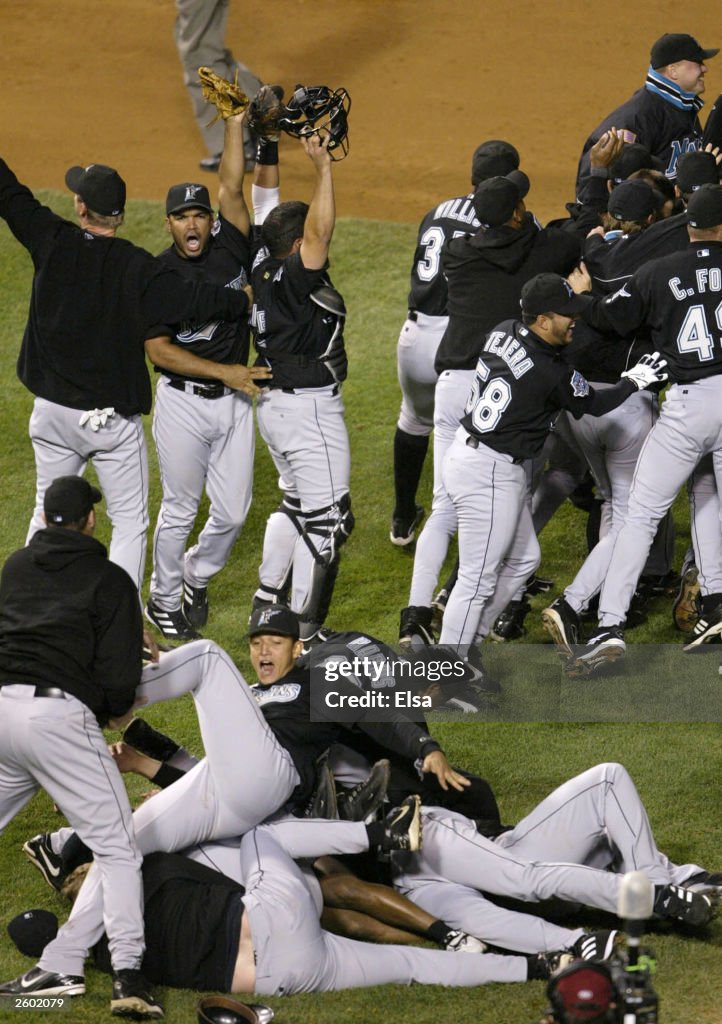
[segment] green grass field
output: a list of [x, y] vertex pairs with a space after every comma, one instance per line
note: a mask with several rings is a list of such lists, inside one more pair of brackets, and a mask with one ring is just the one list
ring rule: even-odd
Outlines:
[[[722, 869], [720, 683], [715, 652], [687, 659], [678, 654], [679, 636], [671, 629], [670, 602], [658, 601], [645, 624], [628, 635], [632, 642], [656, 646], [637, 649], [618, 674], [573, 684], [563, 680], [537, 614], [550, 598], [536, 597], [526, 643], [490, 653], [490, 662], [499, 668], [505, 693], [483, 721], [440, 721], [433, 729], [454, 761], [491, 779], [506, 821], [515, 821], [564, 779], [602, 760], [622, 761], [631, 772], [646, 804], [661, 848], [676, 862], [694, 861], [715, 870]], [[392, 502], [392, 442], [399, 400], [395, 371], [395, 344], [405, 311], [408, 271], [415, 235], [415, 226], [347, 220], [339, 224], [332, 251], [332, 276], [347, 302], [350, 375], [344, 391], [352, 450], [352, 495], [357, 524], [344, 556], [329, 623], [336, 628], [362, 628], [392, 642], [396, 636], [399, 609], [406, 604], [413, 558], [388, 544], [388, 528]], [[399, 987], [271, 1000], [281, 1024], [365, 1024], [376, 1015], [405, 1024], [449, 1020], [465, 1024], [523, 1024], [539, 1016], [545, 1003], [542, 983], [463, 990]], [[23, 544], [34, 496], [34, 465], [26, 428], [33, 399], [16, 379], [14, 367], [25, 321], [32, 267], [26, 252], [0, 227], [1, 350], [4, 370], [0, 420], [3, 442], [0, 543], [2, 557]], [[659, 960], [657, 984], [665, 1024], [718, 1024], [722, 1019], [722, 925], [715, 921], [703, 938], [660, 932], [651, 938]], [[254, 503], [229, 565], [210, 586], [211, 614], [206, 634], [229, 650], [244, 670], [248, 667], [243, 639], [259, 562], [265, 518], [278, 501], [277, 478], [261, 440], [256, 453]], [[31, 966], [4, 934], [4, 924], [20, 910], [44, 905], [62, 916], [67, 909], [23, 858], [19, 847], [27, 837], [61, 824], [43, 793], [8, 826], [0, 842], [1, 911], [0, 978], [9, 978]], [[543, 572], [564, 586], [580, 564], [585, 550], [583, 516], [567, 503], [542, 534]], [[123, 234], [157, 253], [165, 244], [161, 205], [133, 202]], [[147, 717], [200, 753], [197, 723], [190, 698], [151, 710]], [[88, 969], [88, 995], [74, 1003], [66, 1019], [87, 1023], [108, 1017], [109, 979]], [[197, 993], [166, 991], [166, 1017], [172, 1024], [194, 1021]], [[685, 502], [676, 507], [678, 564], [689, 537]], [[69, 198], [49, 193], [43, 198], [62, 214], [71, 215]], [[419, 498], [430, 508], [431, 465], [426, 467]], [[157, 471], [152, 473], [152, 522], [160, 502]], [[601, 916], [588, 913], [573, 918], [583, 925], [601, 924]], [[106, 541], [109, 527], [102, 514], [98, 536]], [[145, 787], [131, 783], [136, 797]]]

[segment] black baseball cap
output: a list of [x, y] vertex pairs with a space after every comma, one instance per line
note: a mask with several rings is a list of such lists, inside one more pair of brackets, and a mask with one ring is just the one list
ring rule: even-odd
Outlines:
[[620, 183], [611, 193], [608, 203], [608, 212], [619, 221], [643, 221], [658, 209], [663, 201], [660, 193], [647, 182], [642, 180], [628, 180]]
[[513, 170], [504, 176], [495, 176], [479, 183], [474, 194], [473, 203], [477, 218], [483, 224], [490, 227], [500, 226], [508, 221], [520, 201], [528, 193], [530, 185], [528, 177], [520, 170]]
[[722, 184], [704, 184], [691, 194], [687, 208], [687, 219], [691, 227], [702, 229], [716, 227], [722, 224]]
[[547, 313], [554, 313], [566, 316], [578, 315], [591, 301], [591, 296], [575, 294], [569, 283], [564, 278], [557, 274], [545, 272], [536, 275], [523, 286], [521, 293], [521, 302], [522, 312], [529, 316], [536, 316]]
[[695, 191], [704, 184], [719, 184], [720, 180], [719, 169], [713, 154], [709, 152], [697, 151], [691, 151], [680, 156], [677, 165], [677, 174], [676, 183], [682, 193], [688, 195]]
[[625, 180], [638, 170], [645, 169], [664, 170], [662, 161], [652, 155], [648, 148], [640, 143], [629, 143], [624, 146], [620, 155], [611, 165], [609, 171], [610, 179], [617, 184]]
[[719, 48], [704, 48], [691, 35], [679, 33], [666, 33], [653, 44], [650, 56], [650, 64], [653, 69], [657, 69], [679, 61], [687, 60], [700, 63], [719, 54]]
[[108, 166], [100, 164], [92, 164], [86, 167], [73, 166], [66, 172], [65, 182], [70, 191], [79, 196], [91, 211], [104, 216], [116, 216], [123, 213], [126, 199], [126, 185], [116, 170]]
[[472, 185], [477, 185], [482, 181], [495, 176], [505, 176], [511, 171], [519, 168], [520, 156], [516, 148], [511, 144], [503, 140], [487, 140], [478, 146], [472, 157], [471, 178]]
[[299, 638], [300, 630], [299, 619], [295, 612], [283, 605], [268, 605], [255, 609], [249, 618], [248, 639], [261, 635], [275, 635], [291, 637], [295, 640]]
[[203, 209], [212, 212], [210, 197], [207, 187], [201, 184], [188, 182], [175, 185], [169, 189], [166, 200], [166, 215], [179, 212], [185, 209], [194, 208]]
[[58, 930], [58, 918], [51, 912], [41, 909], [32, 909], [19, 914], [8, 923], [7, 930], [9, 936], [20, 952], [27, 956], [38, 958], [42, 955], [46, 945], [56, 937]]
[[86, 517], [95, 504], [102, 500], [102, 493], [82, 477], [71, 475], [56, 478], [47, 489], [44, 496], [44, 511], [47, 525], [64, 525], [82, 520]]

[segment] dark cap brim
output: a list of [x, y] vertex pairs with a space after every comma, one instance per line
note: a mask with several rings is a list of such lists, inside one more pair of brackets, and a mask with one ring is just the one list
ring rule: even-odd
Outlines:
[[187, 209], [195, 208], [205, 210], [209, 213], [213, 212], [212, 207], [204, 203], [195, 201], [196, 202], [186, 202], [174, 207], [173, 209], [167, 211], [166, 216], [169, 216]]
[[85, 168], [77, 165], [68, 169], [65, 176], [65, 183], [71, 192], [78, 194], [79, 187], [85, 173]]
[[720, 52], [720, 48], [711, 48], [707, 49], [703, 49], [699, 52], [703, 60], [709, 59], [715, 56]]
[[523, 171], [517, 169], [510, 172], [504, 176], [509, 180], [514, 183], [518, 190], [520, 199], [522, 199], [528, 194], [530, 187], [530, 181], [528, 177]]
[[560, 315], [567, 316], [578, 315], [592, 302], [592, 296], [587, 294], [575, 295], [564, 302], [558, 302], [553, 304], [553, 308], [549, 311]]

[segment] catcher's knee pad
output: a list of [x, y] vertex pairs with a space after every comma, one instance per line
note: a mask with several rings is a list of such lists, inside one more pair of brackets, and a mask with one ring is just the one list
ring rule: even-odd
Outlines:
[[336, 504], [306, 514], [303, 538], [313, 556], [313, 566], [305, 602], [298, 614], [304, 623], [318, 625], [323, 623], [328, 612], [338, 571], [340, 559], [340, 549], [352, 531], [355, 523], [351, 508], [350, 496], [347, 492]]

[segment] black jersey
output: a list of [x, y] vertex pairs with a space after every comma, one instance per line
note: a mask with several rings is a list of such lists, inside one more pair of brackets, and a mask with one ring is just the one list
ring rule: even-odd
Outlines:
[[330, 284], [326, 269], [312, 270], [305, 268], [298, 252], [280, 260], [269, 256], [265, 249], [261, 249], [254, 263], [252, 277], [254, 299], [252, 323], [255, 333], [254, 342], [260, 358], [259, 362], [272, 368], [274, 377], [267, 384], [272, 388], [319, 387], [334, 384], [334, 378], [320, 360], [337, 328], [338, 318], [327, 309], [314, 302], [310, 295], [319, 285]]
[[507, 454], [518, 462], [537, 456], [541, 451], [551, 425], [560, 409], [567, 409], [576, 419], [586, 414], [600, 415], [616, 407], [636, 390], [636, 386], [625, 379], [614, 388], [596, 393], [581, 373], [564, 361], [563, 348], [549, 345], [519, 321], [511, 320], [499, 324], [486, 338], [476, 369], [476, 374], [461, 423], [469, 433], [494, 450]]
[[447, 290], [446, 281], [441, 271], [441, 251], [446, 242], [467, 232], [476, 232], [481, 226], [475, 215], [472, 192], [465, 196], [447, 199], [428, 212], [420, 224], [412, 266], [408, 304], [410, 310], [416, 310], [428, 316], [445, 316], [447, 312]]
[[144, 342], [156, 323], [172, 323], [195, 314], [204, 319], [216, 314], [230, 320], [243, 314], [247, 307], [246, 296], [221, 288], [187, 282], [157, 261], [155, 257], [124, 239], [99, 235], [64, 220], [42, 204], [20, 183], [4, 161], [0, 160], [0, 215], [33, 258], [34, 274], [28, 319], [17, 364], [18, 377], [32, 393], [55, 403], [82, 410], [108, 406], [127, 416], [151, 411], [152, 393], [145, 361]]
[[[583, 258], [593, 284], [593, 293], [598, 296], [611, 295], [627, 282], [639, 267], [653, 259], [686, 249], [689, 244], [686, 215], [682, 214], [658, 222], [640, 232], [628, 235], [613, 231], [605, 236], [593, 235], [585, 241]], [[603, 334], [581, 320], [575, 327], [573, 342], [566, 351], [566, 358], [591, 381], [613, 383], [618, 379], [621, 372], [637, 362], [643, 353], [652, 351], [653, 346], [648, 329], [643, 325], [633, 335], [622, 340], [616, 335]]]
[[454, 238], [445, 245], [442, 255], [442, 268], [447, 279], [449, 322], [436, 354], [435, 369], [439, 374], [448, 369], [473, 369], [476, 364], [486, 333], [501, 321], [518, 315], [521, 290], [526, 281], [542, 271], [568, 274], [578, 261], [581, 245], [575, 235], [556, 229], [541, 229], [531, 214], [527, 213], [519, 231], [507, 226], [491, 228]]
[[[320, 688], [311, 689], [311, 672], [304, 664], [295, 667], [281, 679], [270, 685], [254, 684], [251, 689], [269, 726], [280, 743], [291, 755], [301, 780], [291, 798], [293, 807], [303, 806], [312, 792], [317, 758], [334, 742], [343, 742], [353, 747], [350, 730], [357, 728], [371, 736], [383, 747], [397, 752], [413, 761], [440, 747], [422, 728], [396, 710], [377, 708], [356, 708], [349, 716], [324, 703]], [[341, 677], [333, 688], [347, 695], [357, 695], [360, 684]]]
[[[240, 291], [247, 283], [250, 270], [250, 239], [220, 214], [212, 227], [208, 245], [202, 254], [192, 260], [182, 257], [173, 245], [158, 256], [160, 262], [176, 271], [189, 281], [202, 281]], [[246, 317], [231, 321], [214, 318], [202, 322], [187, 320], [176, 326], [172, 333], [171, 342], [203, 358], [224, 364], [248, 363], [250, 330]], [[173, 380], [186, 378], [165, 368], [157, 368]], [[209, 378], [190, 378], [200, 383], [209, 384]]]
[[631, 98], [613, 111], [599, 124], [585, 141], [577, 172], [577, 182], [589, 172], [589, 150], [611, 126], [628, 132], [625, 141], [641, 143], [662, 162], [665, 175], [671, 179], [676, 178], [678, 158], [685, 153], [700, 148], [702, 131], [698, 115], [703, 103], [696, 95], [682, 91], [670, 80], [650, 68], [644, 87], [635, 92]]
[[594, 326], [621, 334], [631, 334], [643, 325], [649, 329], [653, 346], [666, 358], [670, 380], [674, 382], [689, 382], [722, 373], [722, 242], [691, 242], [684, 250], [645, 264], [616, 292], [605, 299], [597, 299], [581, 314]]

